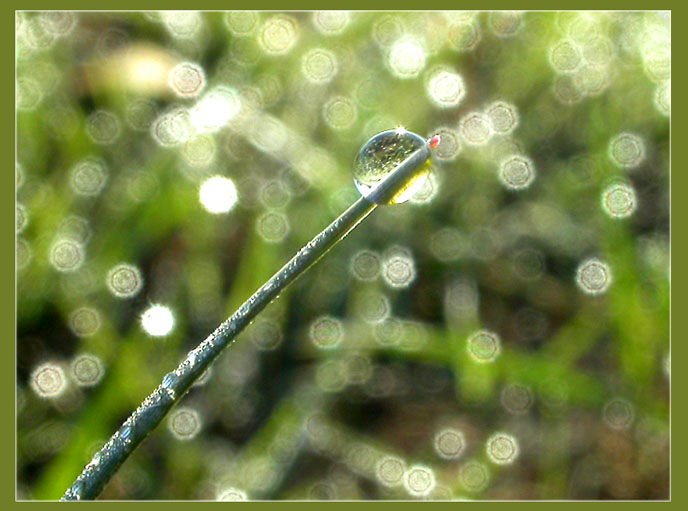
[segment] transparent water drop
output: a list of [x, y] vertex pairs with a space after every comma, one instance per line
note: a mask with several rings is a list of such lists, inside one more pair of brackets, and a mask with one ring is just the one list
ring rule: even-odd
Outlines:
[[365, 197], [377, 202], [374, 198], [374, 193], [381, 184], [391, 174], [405, 161], [424, 149], [427, 158], [419, 161], [418, 165], [407, 174], [405, 178], [400, 180], [391, 192], [383, 194], [386, 200], [379, 204], [399, 204], [407, 201], [418, 191], [422, 188], [428, 178], [432, 165], [432, 161], [429, 150], [431, 146], [423, 137], [401, 128], [381, 132], [369, 139], [355, 159], [353, 172], [354, 182], [359, 192]]
[[173, 390], [174, 386], [178, 383], [179, 378], [177, 374], [173, 372], [169, 372], [171, 373], [166, 374], [162, 381], [162, 386], [166, 391]]
[[132, 430], [130, 426], [126, 425], [121, 429], [119, 437], [120, 437], [125, 444], [128, 444], [131, 440]]
[[81, 500], [81, 493], [83, 490], [83, 486], [84, 486], [82, 481], [76, 481], [72, 486], [70, 489], [70, 497], [74, 499], [75, 500]]
[[188, 355], [186, 359], [187, 362], [189, 366], [193, 367], [196, 363], [198, 360], [198, 356], [195, 350], [192, 350]]

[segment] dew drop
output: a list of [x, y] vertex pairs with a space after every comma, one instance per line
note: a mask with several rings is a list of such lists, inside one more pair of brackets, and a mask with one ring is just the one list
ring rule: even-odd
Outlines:
[[81, 500], [81, 493], [83, 490], [83, 482], [81, 481], [76, 481], [72, 486], [69, 491], [70, 497], [74, 499], [75, 500]]
[[450, 69], [446, 68], [438, 68], [431, 72], [426, 86], [428, 94], [435, 105], [441, 108], [447, 108], [456, 107], [461, 101], [465, 94], [465, 88], [463, 80], [461, 76]]
[[635, 415], [634, 408], [632, 404], [626, 400], [621, 398], [613, 398], [604, 405], [603, 412], [603, 419], [607, 426], [618, 431], [629, 429], [633, 422]]
[[230, 11], [225, 14], [225, 18], [224, 20], [228, 30], [233, 34], [237, 36], [244, 36], [249, 35], [254, 32], [259, 22], [259, 13], [248, 11]]
[[55, 269], [61, 272], [75, 272], [83, 263], [85, 258], [83, 246], [68, 239], [60, 239], [53, 244], [50, 250], [50, 262]]
[[217, 501], [245, 501], [249, 500], [245, 492], [234, 488], [225, 488], [218, 492]]
[[474, 492], [478, 492], [483, 490], [489, 482], [490, 476], [489, 471], [486, 465], [478, 461], [472, 460], [462, 466], [459, 472], [459, 480], [461, 484], [467, 491]]
[[98, 357], [88, 354], [81, 354], [74, 358], [71, 365], [72, 374], [78, 386], [88, 387], [96, 385], [101, 381], [104, 375], [104, 371], [102, 363]]
[[196, 363], [198, 359], [197, 353], [195, 351], [191, 351], [188, 355], [186, 359], [189, 365], [189, 366], [193, 367]]
[[121, 431], [119, 436], [123, 441], [126, 445], [127, 444], [132, 441], [131, 440], [132, 431], [131, 427], [127, 425], [127, 426], [123, 427]]
[[163, 379], [162, 382], [162, 386], [166, 391], [171, 390], [173, 386], [175, 386], [178, 381], [178, 376], [173, 372], [169, 372], [171, 373], [166, 374]]
[[403, 38], [393, 44], [388, 56], [388, 64], [390, 69], [395, 76], [404, 79], [412, 78], [418, 75], [426, 65], [426, 53], [423, 47], [417, 40]]
[[189, 440], [195, 437], [198, 433], [201, 427], [201, 420], [199, 415], [195, 410], [188, 408], [179, 408], [173, 412], [168, 422], [168, 426], [174, 437], [180, 440]]
[[378, 462], [376, 475], [378, 480], [385, 486], [392, 487], [402, 484], [404, 475], [406, 471], [406, 465], [403, 459], [392, 456], [385, 456]]
[[343, 337], [343, 327], [341, 321], [335, 318], [328, 316], [322, 316], [312, 323], [309, 334], [312, 341], [316, 347], [323, 349], [331, 349], [336, 347], [340, 344]]
[[644, 160], [644, 144], [641, 138], [634, 134], [628, 133], [623, 133], [614, 137], [609, 144], [609, 155], [612, 161], [620, 167], [630, 168], [638, 166]]
[[550, 62], [556, 73], [570, 73], [576, 71], [582, 61], [581, 52], [579, 47], [575, 42], [568, 40], [561, 40], [554, 45], [550, 51]]
[[172, 330], [174, 326], [174, 317], [170, 309], [165, 306], [157, 304], [153, 304], [141, 315], [141, 323], [143, 328], [149, 335], [159, 337], [168, 335]]
[[28, 224], [28, 220], [29, 216], [25, 206], [21, 204], [17, 203], [16, 206], [16, 232], [19, 233], [25, 229]]
[[430, 468], [420, 465], [415, 465], [408, 469], [404, 478], [404, 483], [407, 491], [411, 496], [420, 497], [428, 495], [433, 489], [435, 486], [435, 477], [433, 472]]
[[522, 415], [527, 413], [532, 406], [535, 398], [532, 390], [529, 386], [514, 383], [504, 387], [501, 393], [501, 401], [502, 405], [507, 412], [512, 415]]
[[581, 289], [586, 293], [594, 295], [598, 295], [606, 292], [610, 285], [612, 280], [611, 271], [609, 265], [595, 258], [591, 258], [580, 264], [576, 273], [576, 282]]
[[313, 13], [313, 22], [318, 30], [325, 35], [332, 35], [340, 33], [346, 28], [350, 21], [351, 14], [346, 11], [330, 11], [317, 11]]
[[182, 62], [170, 70], [168, 78], [169, 85], [176, 95], [180, 97], [194, 97], [198, 95], [205, 86], [205, 76], [202, 68], [194, 63], [188, 62]]
[[486, 447], [487, 454], [491, 462], [500, 465], [505, 465], [510, 464], [518, 457], [519, 451], [518, 444], [515, 438], [510, 435], [501, 432], [495, 434], [488, 439]]
[[605, 189], [602, 195], [602, 205], [604, 212], [613, 218], [624, 218], [630, 216], [636, 208], [636, 196], [634, 188], [630, 184], [620, 182], [611, 185]]
[[466, 442], [463, 434], [461, 431], [451, 428], [440, 430], [435, 436], [434, 441], [434, 448], [438, 455], [443, 458], [449, 460], [459, 458], [464, 451]]
[[109, 289], [116, 297], [123, 298], [131, 297], [135, 295], [141, 290], [143, 283], [142, 277], [138, 269], [132, 265], [124, 264], [119, 264], [109, 271], [106, 281]]
[[370, 250], [365, 249], [356, 253], [351, 260], [351, 270], [355, 278], [362, 281], [373, 281], [379, 275], [381, 263], [379, 255], [375, 252]]
[[[428, 146], [427, 140], [416, 134], [399, 127], [398, 129], [384, 131], [372, 137], [363, 147], [354, 162], [354, 183], [361, 194], [365, 197], [369, 197], [385, 179], [389, 175], [414, 153]], [[433, 163], [429, 156], [405, 179], [397, 185], [397, 191], [386, 204], [398, 204], [408, 201], [416, 192], [422, 188], [428, 178]]]
[[493, 362], [501, 352], [501, 345], [499, 337], [495, 333], [485, 330], [480, 330], [468, 338], [467, 348], [468, 352], [472, 359], [479, 363], [484, 363]]
[[464, 140], [467, 144], [477, 146], [484, 145], [489, 141], [493, 134], [490, 119], [484, 114], [477, 112], [471, 112], [461, 119], [459, 123], [459, 131]]
[[497, 37], [502, 38], [512, 37], [517, 34], [523, 25], [522, 17], [522, 13], [515, 11], [494, 11], [489, 14], [488, 21], [489, 26]]
[[289, 222], [287, 216], [282, 213], [275, 211], [267, 211], [258, 218], [256, 223], [258, 232], [263, 239], [270, 243], [278, 243], [284, 240], [290, 229]]
[[70, 183], [71, 187], [76, 194], [83, 196], [94, 196], [99, 194], [105, 185], [107, 180], [107, 170], [104, 162], [95, 158], [86, 158], [75, 165], [70, 174]]
[[39, 366], [32, 372], [31, 379], [31, 386], [38, 396], [42, 398], [54, 398], [63, 394], [67, 385], [67, 381], [63, 370], [58, 364], [49, 362]]
[[529, 187], [535, 178], [534, 166], [532, 162], [529, 158], [518, 155], [513, 155], [502, 162], [499, 171], [499, 177], [505, 187], [511, 190], [522, 190]]
[[448, 29], [447, 36], [448, 41], [451, 48], [458, 52], [466, 52], [474, 50], [482, 38], [480, 27], [476, 20], [468, 18], [466, 19], [460, 19], [450, 25]]
[[298, 24], [295, 18], [282, 14], [278, 14], [267, 20], [261, 27], [259, 37], [259, 42], [263, 50], [270, 55], [281, 55], [290, 51], [298, 38]]
[[119, 120], [113, 113], [103, 110], [99, 110], [90, 115], [87, 120], [86, 129], [88, 135], [94, 143], [101, 145], [108, 145], [113, 143], [119, 136], [121, 132], [121, 128]]
[[306, 53], [302, 58], [302, 71], [309, 82], [318, 84], [329, 82], [337, 72], [337, 60], [335, 56], [331, 51], [321, 48], [314, 48]]

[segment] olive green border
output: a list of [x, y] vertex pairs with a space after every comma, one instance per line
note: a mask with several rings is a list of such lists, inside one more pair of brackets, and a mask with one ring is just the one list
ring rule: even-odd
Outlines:
[[[5, 384], [0, 383], [4, 404], [14, 412], [15, 392], [15, 286], [14, 263], [14, 179], [13, 175], [15, 142], [14, 85], [11, 73], [6, 73], [7, 79], [3, 81], [3, 137], [6, 171], [1, 173], [2, 183], [0, 191], [7, 198], [0, 201], [4, 213], [0, 217], [3, 232], [8, 236], [0, 252], [2, 256], [3, 288], [7, 291], [2, 294], [4, 323], [7, 332], [1, 347], [6, 354], [2, 359], [5, 369], [0, 374]], [[459, 2], [447, 0], [438, 0], [431, 3], [405, 2], [336, 2], [340, 9], [365, 10], [464, 9], [552, 9], [561, 7], [550, 2], [526, 2], [520, 5], [513, 2]], [[672, 436], [672, 481], [679, 481], [677, 486], [672, 485], [671, 504], [686, 502], [686, 485], [681, 483], [686, 475], [685, 436], [681, 432], [686, 431], [686, 410], [680, 405], [672, 408], [672, 430], [680, 433]], [[65, 6], [43, 1], [22, 3], [3, 10], [1, 35], [4, 48], [2, 55], [6, 70], [14, 69], [14, 9], [92, 9], [97, 5], [92, 2], [67, 2]], [[671, 244], [672, 260], [680, 261], [671, 277], [678, 277], [678, 285], [672, 286], [672, 304], [678, 299], [678, 307], [671, 309], [681, 311], [684, 298], [683, 292], [674, 293], [673, 289], [684, 289], [686, 269], [681, 263], [686, 255], [685, 228], [682, 221], [686, 216], [687, 201], [672, 202], [672, 226], [679, 226], [672, 234]], [[42, 503], [15, 503], [15, 421], [11, 420], [1, 426], [3, 440], [6, 445], [3, 458], [3, 468], [0, 480], [2, 501], [17, 506], [36, 506]], [[675, 1], [652, 4], [648, 2], [622, 2], [618, 0], [601, 5], [597, 2], [580, 2], [571, 9], [671, 9], [678, 30], [674, 32], [674, 46], [685, 49], [686, 37], [681, 22], [686, 11]], [[193, 8], [216, 9], [242, 8], [280, 10], [304, 10], [334, 7], [328, 2], [267, 2], [262, 0], [246, 5], [229, 2], [203, 2]], [[672, 154], [673, 167], [680, 170], [671, 176], [672, 191], [679, 190], [678, 198], [681, 191], [688, 190], [686, 172], [680, 163], [685, 155], [679, 143]], [[169, 2], [117, 2], [117, 9], [183, 9], [191, 7], [188, 2], [175, 1]], [[686, 346], [683, 336], [678, 335], [672, 359], [680, 363], [685, 360]], [[399, 503], [331, 503], [336, 507], [360, 505], [396, 509]], [[674, 104], [681, 120], [684, 107], [683, 86], [678, 85]], [[686, 322], [686, 314], [672, 315], [672, 331], [683, 332], [680, 326]], [[296, 509], [308, 503], [276, 503], [247, 503], [252, 506], [285, 506]], [[427, 503], [427, 505], [447, 506], [464, 505], [498, 506], [503, 503]], [[184, 503], [153, 502], [132, 504], [159, 507], [185, 505]], [[679, 65], [673, 72], [679, 83], [684, 83], [685, 69]], [[680, 371], [676, 375], [678, 381], [673, 388], [684, 389], [686, 374]], [[525, 509], [533, 504], [550, 505], [546, 503], [521, 503], [507, 504]], [[586, 503], [596, 507], [626, 503]], [[672, 129], [684, 129], [681, 121], [671, 125]], [[666, 503], [638, 503], [637, 505], [665, 505]], [[401, 503], [403, 507], [421, 503]]]

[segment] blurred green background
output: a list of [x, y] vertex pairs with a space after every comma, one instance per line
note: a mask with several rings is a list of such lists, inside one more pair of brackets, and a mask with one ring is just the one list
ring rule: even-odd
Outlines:
[[[442, 134], [431, 179], [408, 204], [381, 207], [268, 307], [121, 468], [102, 495], [105, 499], [669, 499], [669, 147], [671, 68], [669, 12], [181, 12], [18, 12], [16, 17], [17, 357], [17, 499], [58, 499], [101, 445], [177, 363], [299, 249], [358, 197], [350, 174], [354, 158], [369, 136], [400, 126], [424, 136]], [[494, 434], [506, 440], [495, 450]], [[135, 271], [114, 272], [123, 263]]]

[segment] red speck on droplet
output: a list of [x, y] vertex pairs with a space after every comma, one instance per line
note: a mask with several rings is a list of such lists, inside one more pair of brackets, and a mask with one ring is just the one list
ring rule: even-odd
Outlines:
[[436, 149], [439, 146], [440, 142], [440, 138], [439, 134], [435, 134], [428, 142], [428, 147], [432, 150]]

